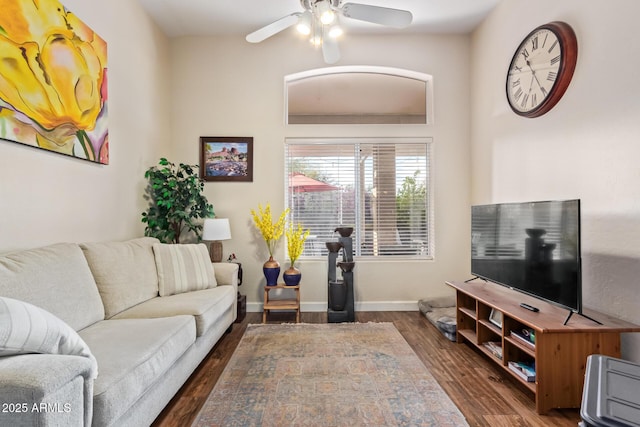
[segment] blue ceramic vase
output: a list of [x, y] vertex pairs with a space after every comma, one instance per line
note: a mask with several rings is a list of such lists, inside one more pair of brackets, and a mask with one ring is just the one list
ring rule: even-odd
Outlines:
[[280, 272], [280, 264], [270, 256], [269, 260], [263, 264], [263, 271], [266, 281], [266, 286], [276, 286]]
[[283, 273], [283, 278], [285, 285], [290, 286], [298, 286], [301, 280], [301, 274], [300, 270], [299, 270], [292, 265], [292, 266]]

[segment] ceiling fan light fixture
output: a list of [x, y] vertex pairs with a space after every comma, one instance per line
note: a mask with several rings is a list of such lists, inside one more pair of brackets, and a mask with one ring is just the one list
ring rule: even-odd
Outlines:
[[335, 12], [331, 8], [330, 3], [326, 0], [320, 0], [315, 3], [317, 14], [320, 18], [320, 20], [323, 25], [329, 25], [333, 23], [336, 17]]
[[335, 19], [335, 12], [331, 11], [324, 12], [321, 16], [321, 22], [325, 25], [330, 25]]
[[333, 64], [341, 58], [337, 39], [344, 33], [340, 26], [342, 17], [388, 26], [394, 28], [405, 28], [411, 24], [413, 17], [411, 11], [359, 3], [342, 3], [343, 0], [299, 0], [304, 12], [294, 12], [256, 30], [245, 37], [249, 43], [258, 43], [281, 32], [290, 27], [296, 26], [297, 30], [308, 38], [315, 48], [321, 48], [326, 63]]
[[318, 47], [322, 45], [323, 44], [323, 40], [321, 36], [322, 35], [317, 34], [313, 36], [310, 39], [311, 44], [315, 47]]
[[304, 35], [308, 35], [311, 34], [312, 28], [311, 21], [312, 15], [310, 11], [305, 11], [299, 18], [298, 24], [297, 24], [296, 28], [298, 32]]
[[336, 24], [331, 26], [330, 25], [328, 32], [329, 37], [335, 39], [341, 36], [344, 32], [342, 28], [338, 25]]

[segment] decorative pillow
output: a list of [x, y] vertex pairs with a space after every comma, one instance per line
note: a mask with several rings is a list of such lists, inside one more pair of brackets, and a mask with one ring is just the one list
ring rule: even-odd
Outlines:
[[72, 355], [87, 357], [92, 361], [91, 378], [95, 379], [98, 375], [98, 369], [97, 362], [86, 343], [82, 339], [72, 328], [60, 319], [47, 311], [28, 303], [10, 298], [0, 296], [0, 356], [5, 356], [34, 353], [49, 354]]
[[216, 287], [217, 284], [209, 254], [205, 244], [163, 244], [159, 243], [153, 245], [158, 276], [160, 296], [165, 296]]

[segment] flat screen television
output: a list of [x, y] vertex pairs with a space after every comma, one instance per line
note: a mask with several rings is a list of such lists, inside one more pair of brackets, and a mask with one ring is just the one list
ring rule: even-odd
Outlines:
[[471, 270], [473, 275], [553, 303], [576, 313], [582, 313], [581, 288], [580, 213], [580, 200], [564, 200], [562, 201], [544, 201], [482, 205], [472, 206], [471, 215]]

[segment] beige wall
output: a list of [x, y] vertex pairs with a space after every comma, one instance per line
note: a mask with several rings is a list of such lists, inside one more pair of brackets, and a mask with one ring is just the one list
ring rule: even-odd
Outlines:
[[[478, 203], [578, 197], [582, 199], [584, 304], [639, 324], [640, 230], [638, 116], [640, 89], [635, 76], [639, 64], [634, 17], [640, 12], [640, 3], [634, 0], [598, 1], [585, 8], [581, 0], [541, 0], [534, 5], [522, 0], [504, 1], [472, 37], [419, 36], [369, 37], [350, 35], [342, 45], [344, 59], [335, 65], [380, 65], [420, 71], [434, 76], [435, 124], [430, 126], [284, 126], [283, 79], [288, 74], [325, 66], [319, 53], [283, 34], [258, 45], [247, 44], [242, 37], [167, 40], [134, 1], [118, 0], [108, 2], [68, 0], [64, 3], [109, 43], [110, 166], [102, 166], [0, 140], [0, 253], [62, 241], [90, 241], [123, 239], [142, 235], [144, 171], [164, 154], [173, 160], [198, 164], [198, 136], [254, 136], [256, 160], [253, 183], [208, 183], [205, 190], [219, 216], [231, 218], [233, 239], [225, 243], [225, 253], [235, 252], [243, 263], [246, 281], [241, 290], [247, 295], [252, 309], [260, 307], [262, 275], [260, 267], [267, 254], [252, 225], [248, 210], [269, 201], [277, 211], [284, 205], [283, 142], [286, 137], [323, 136], [430, 136], [434, 138], [436, 257], [435, 262], [359, 262], [355, 269], [357, 299], [361, 309], [415, 308], [417, 298], [448, 293], [442, 281], [468, 277], [468, 212], [470, 203]], [[504, 95], [504, 81], [511, 56], [522, 38], [537, 25], [556, 19], [568, 21], [577, 32], [580, 52], [575, 76], [565, 96], [551, 113], [536, 119], [519, 118], [510, 111]], [[310, 309], [322, 309], [326, 299], [326, 261], [308, 261], [301, 264], [304, 277], [303, 304]], [[640, 362], [640, 338], [624, 336], [623, 352], [626, 357]], [[282, 244], [276, 257], [286, 266]]]
[[[232, 240], [224, 242], [225, 253], [234, 252], [243, 263], [245, 281], [240, 291], [248, 295], [249, 310], [260, 310], [264, 280], [261, 268], [268, 255], [251, 222], [250, 209], [269, 202], [276, 213], [282, 212], [284, 204], [284, 141], [286, 137], [325, 136], [432, 136], [434, 140], [436, 258], [433, 262], [413, 261], [357, 262], [355, 273], [357, 307], [361, 309], [417, 309], [416, 301], [421, 298], [451, 292], [443, 283], [447, 279], [466, 278], [468, 274], [468, 232], [459, 225], [468, 223], [469, 188], [469, 38], [465, 36], [421, 36], [369, 37], [346, 35], [342, 44], [343, 60], [336, 65], [374, 65], [408, 69], [433, 75], [435, 98], [435, 125], [385, 126], [284, 125], [284, 77], [289, 74], [324, 67], [321, 52], [313, 49], [304, 41], [297, 42], [292, 34], [286, 32], [257, 45], [248, 44], [243, 37], [209, 38], [184, 38], [171, 40], [172, 76], [172, 158], [177, 161], [199, 163], [198, 136], [252, 136], [254, 140], [254, 181], [250, 183], [206, 183], [206, 193], [218, 216], [231, 218]], [[323, 260], [300, 262], [303, 278], [303, 310], [326, 310], [327, 290], [327, 262]], [[281, 242], [276, 257], [284, 268], [288, 267]]]
[[[640, 3], [635, 0], [592, 1], [587, 8], [581, 0], [542, 0], [534, 2], [505, 0], [473, 35], [471, 48], [472, 104], [471, 150], [472, 156], [472, 203], [578, 198], [582, 201], [583, 300], [585, 305], [630, 321], [640, 324], [640, 185], [638, 136], [640, 132], [640, 85], [636, 76], [640, 63], [636, 18], [640, 12]], [[562, 20], [571, 24], [577, 34], [579, 51], [577, 66], [571, 85], [556, 107], [544, 116], [534, 119], [520, 118], [511, 112], [505, 97], [505, 77], [511, 58], [520, 41], [535, 27], [552, 20]], [[623, 337], [623, 357], [640, 362], [640, 336], [630, 334]]]
[[137, 3], [126, 0], [107, 1], [65, 0], [64, 4], [108, 42], [110, 165], [105, 166], [5, 141], [0, 141], [0, 252], [29, 248], [61, 241], [93, 241], [129, 238], [142, 235], [143, 231], [140, 215], [145, 206], [142, 196], [144, 185], [144, 172], [149, 165], [155, 164], [160, 156], [167, 153], [169, 138], [170, 101], [168, 97], [168, 41], [151, 21]]

